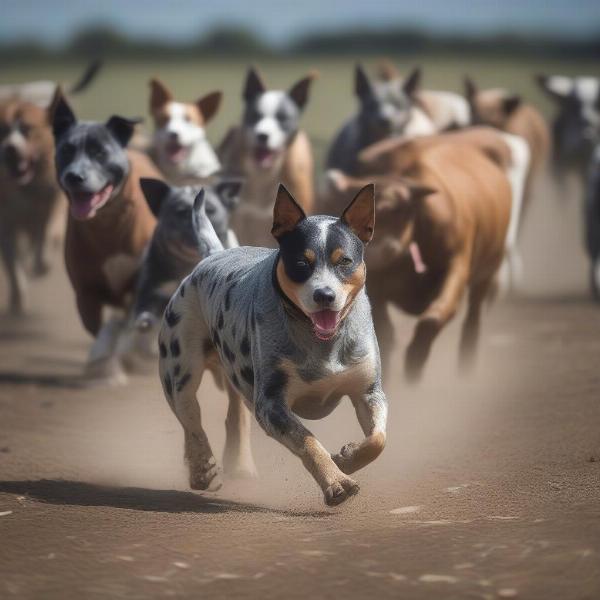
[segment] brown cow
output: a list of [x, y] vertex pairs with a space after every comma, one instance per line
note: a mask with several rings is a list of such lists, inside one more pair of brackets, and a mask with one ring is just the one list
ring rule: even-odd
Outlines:
[[[376, 234], [367, 251], [368, 291], [372, 303], [374, 320], [384, 364], [388, 363], [393, 343], [393, 330], [388, 311], [390, 303], [419, 318], [406, 354], [405, 370], [408, 378], [414, 380], [420, 377], [434, 339], [456, 312], [463, 294], [468, 290], [468, 309], [462, 332], [460, 354], [462, 366], [470, 366], [478, 343], [482, 302], [494, 288], [495, 277], [502, 260], [511, 207], [511, 187], [501, 165], [509, 159], [510, 153], [499, 136], [479, 139], [480, 148], [475, 145], [471, 133], [462, 142], [458, 134], [409, 141], [399, 146], [388, 156], [385, 174], [352, 179], [338, 172], [332, 177], [339, 196], [348, 197], [366, 181], [375, 181], [377, 192], [377, 223]], [[367, 151], [364, 168], [384, 166], [370, 159]]]

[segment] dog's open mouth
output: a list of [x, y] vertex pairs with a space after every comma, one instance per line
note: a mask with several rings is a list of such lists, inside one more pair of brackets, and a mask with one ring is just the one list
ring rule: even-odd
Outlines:
[[267, 169], [273, 166], [279, 155], [279, 151], [268, 148], [263, 146], [259, 146], [254, 149], [254, 159], [258, 166], [264, 169]]
[[317, 338], [321, 340], [329, 340], [335, 335], [339, 323], [340, 311], [323, 310], [310, 314], [314, 332]]
[[171, 141], [166, 144], [165, 149], [166, 155], [168, 160], [173, 163], [180, 163], [187, 157], [189, 152], [189, 148], [181, 144], [177, 141]]
[[110, 197], [113, 191], [113, 185], [108, 184], [98, 192], [69, 192], [70, 206], [71, 215], [78, 220], [86, 220], [94, 217], [98, 210], [106, 204]]

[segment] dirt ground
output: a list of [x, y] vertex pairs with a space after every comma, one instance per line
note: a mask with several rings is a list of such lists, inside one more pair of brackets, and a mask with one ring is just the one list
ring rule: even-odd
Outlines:
[[[182, 435], [153, 375], [133, 377], [128, 387], [83, 389], [78, 378], [89, 342], [79, 323], [59, 256], [51, 277], [31, 284], [31, 314], [24, 320], [0, 319], [0, 598], [336, 598], [340, 597], [588, 599], [600, 599], [600, 308], [588, 301], [586, 267], [579, 241], [578, 194], [539, 193], [523, 237], [526, 277], [518, 299], [499, 302], [488, 311], [476, 373], [462, 380], [456, 374], [457, 322], [440, 336], [423, 381], [413, 388], [402, 382], [401, 355], [413, 323], [397, 314], [398, 368], [387, 390], [390, 403], [389, 444], [378, 462], [358, 474], [360, 496], [336, 510], [324, 507], [320, 492], [296, 459], [256, 428], [253, 435], [260, 480], [250, 483], [227, 483], [217, 494], [192, 493], [187, 487], [182, 457]], [[359, 437], [359, 425], [346, 404], [327, 419], [310, 426], [332, 451]], [[201, 389], [201, 402], [213, 448], [223, 447], [225, 400], [208, 379]]]

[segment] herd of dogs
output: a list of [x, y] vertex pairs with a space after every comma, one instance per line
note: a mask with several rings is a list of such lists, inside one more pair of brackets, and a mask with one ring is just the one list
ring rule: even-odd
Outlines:
[[[419, 68], [405, 77], [388, 61], [381, 61], [373, 76], [357, 64], [353, 78], [358, 110], [342, 124], [327, 153], [324, 177], [317, 184], [310, 139], [300, 126], [316, 74], [309, 73], [286, 90], [269, 89], [258, 69], [249, 68], [242, 90], [243, 116], [214, 149], [205, 131], [219, 109], [223, 94], [214, 90], [194, 102], [181, 101], [160, 79], [150, 80], [149, 111], [155, 126], [152, 137], [138, 132], [137, 121], [113, 115], [104, 122], [80, 121], [68, 99], [87, 88], [100, 67], [94, 63], [66, 93], [52, 81], [0, 86], [0, 245], [10, 290], [9, 309], [15, 315], [26, 311], [24, 263], [31, 277], [48, 272], [47, 247], [61, 243], [82, 326], [94, 337], [84, 372], [89, 382], [125, 382], [125, 371], [158, 361], [164, 395], [183, 428], [190, 487], [215, 490], [222, 479], [201, 419], [196, 393], [207, 368], [229, 397], [223, 470], [229, 477], [253, 477], [256, 473], [250, 447], [251, 414], [266, 432], [300, 458], [321, 489], [327, 505], [338, 505], [359, 490], [351, 475], [375, 459], [385, 447], [387, 406], [383, 386], [395, 340], [389, 306], [418, 317], [403, 363], [406, 379], [419, 380], [435, 339], [467, 298], [459, 351], [460, 367], [469, 368], [477, 352], [482, 306], [501, 287], [515, 287], [520, 279], [519, 234], [536, 179], [550, 164], [557, 178], [574, 171], [586, 184], [585, 221], [593, 293], [600, 295], [600, 117], [600, 80], [589, 77], [539, 76], [538, 83], [558, 105], [551, 130], [537, 109], [509, 90], [481, 88], [466, 78], [464, 94], [422, 89]], [[319, 419], [330, 413], [344, 396], [349, 396], [365, 437], [331, 455], [299, 419]]]

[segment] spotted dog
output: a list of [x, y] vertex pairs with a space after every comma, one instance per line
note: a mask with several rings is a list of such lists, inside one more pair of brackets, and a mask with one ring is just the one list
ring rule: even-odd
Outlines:
[[[194, 268], [203, 257], [209, 254], [211, 249], [206, 240], [216, 233], [221, 247], [234, 247], [238, 245], [234, 234], [228, 226], [230, 212], [237, 203], [242, 183], [238, 180], [222, 179], [213, 185], [202, 188], [196, 186], [174, 187], [158, 179], [142, 178], [140, 184], [149, 205], [158, 222], [141, 267], [135, 296], [132, 320], [138, 329], [146, 331], [157, 326], [170, 297], [180, 283]], [[211, 224], [209, 237], [204, 233], [208, 228], [204, 223], [208, 219]], [[197, 201], [201, 189], [203, 201]]]
[[[249, 419], [240, 400], [241, 396], [263, 430], [298, 456], [321, 488], [327, 505], [337, 505], [358, 492], [359, 486], [349, 475], [373, 461], [384, 449], [387, 403], [382, 387], [379, 352], [364, 284], [366, 275], [363, 254], [374, 228], [374, 186], [366, 185], [338, 218], [323, 216], [308, 217], [285, 188], [280, 186], [276, 197], [272, 232], [280, 247], [276, 249], [245, 247], [218, 252], [201, 262], [175, 293], [166, 309], [159, 338], [160, 375], [166, 399], [184, 429], [185, 452], [192, 489], [216, 489], [219, 485], [218, 468], [203, 426], [196, 394], [205, 369], [223, 369], [231, 386], [224, 463], [225, 473], [244, 473], [252, 463], [249, 441]], [[361, 443], [349, 443], [332, 456], [298, 418], [319, 419], [331, 413], [345, 395], [349, 395], [366, 438]]]

